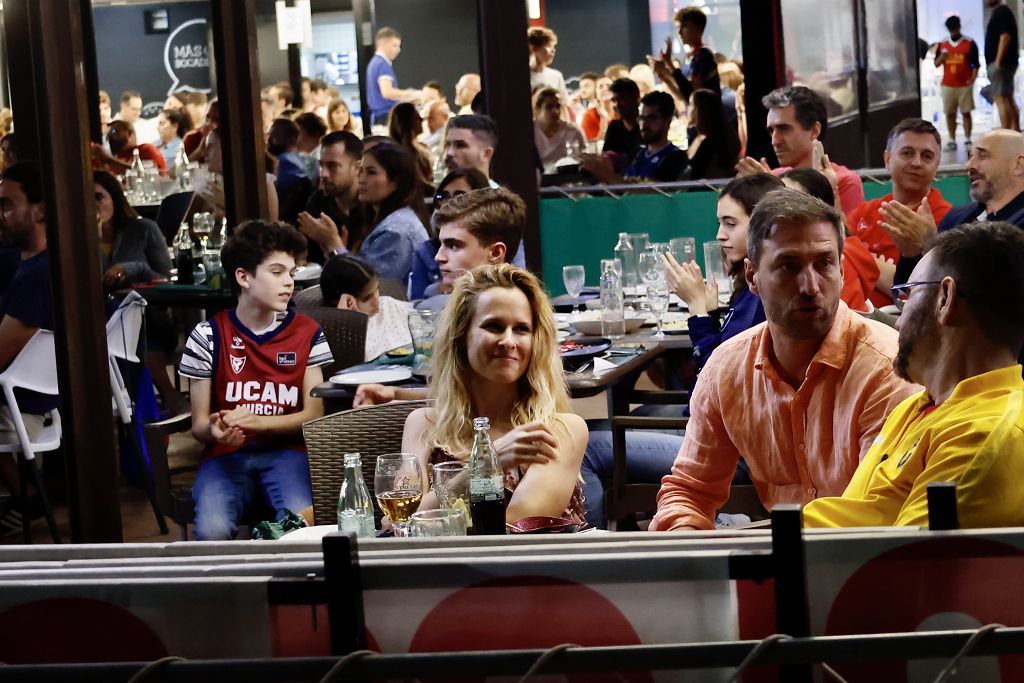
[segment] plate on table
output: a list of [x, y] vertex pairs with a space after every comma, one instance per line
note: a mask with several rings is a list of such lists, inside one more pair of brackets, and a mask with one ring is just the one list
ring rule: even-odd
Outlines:
[[405, 358], [414, 352], [412, 345], [404, 345], [385, 352], [386, 357], [393, 359]]
[[409, 380], [413, 375], [412, 368], [401, 366], [391, 366], [385, 368], [355, 371], [347, 373], [343, 372], [331, 377], [330, 382], [346, 386], [357, 386], [363, 384], [391, 384]]
[[688, 320], [684, 319], [679, 320], [663, 322], [662, 328], [662, 332], [667, 335], [680, 335], [688, 333]]
[[594, 358], [611, 348], [611, 340], [604, 338], [590, 338], [586, 339], [568, 340], [559, 343], [559, 354], [562, 359], [564, 368], [570, 371], [577, 370], [587, 364]]
[[568, 330], [558, 329], [556, 333], [556, 339], [558, 342], [562, 342], [566, 340], [570, 336], [570, 332]]
[[315, 280], [319, 278], [322, 271], [322, 266], [316, 263], [312, 263], [299, 268], [295, 271], [294, 279], [297, 281], [306, 281]]
[[510, 533], [517, 534], [573, 533], [579, 530], [580, 524], [568, 519], [544, 516], [529, 516], [512, 523], [506, 524], [506, 528]]
[[[581, 334], [590, 335], [600, 335], [602, 332], [602, 322], [599, 316], [594, 319], [582, 319], [574, 321], [573, 325]], [[634, 332], [644, 324], [646, 317], [642, 315], [636, 316], [631, 316], [627, 315], [625, 319], [625, 333], [628, 334]]]
[[600, 295], [596, 293], [584, 291], [578, 298], [573, 298], [566, 296], [558, 298], [552, 301], [553, 307], [556, 312], [561, 312], [570, 313], [574, 310], [592, 300], [599, 299]]

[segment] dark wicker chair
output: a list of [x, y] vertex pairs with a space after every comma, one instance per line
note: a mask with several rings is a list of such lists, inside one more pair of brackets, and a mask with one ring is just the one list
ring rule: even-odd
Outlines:
[[400, 301], [408, 301], [408, 290], [406, 285], [400, 281], [388, 279], [379, 279], [379, 291], [381, 296], [388, 296]]
[[303, 309], [314, 308], [323, 306], [323, 301], [319, 284], [305, 288], [295, 293], [293, 298], [296, 308]]
[[368, 316], [362, 312], [318, 306], [317, 307], [303, 308], [302, 312], [317, 321], [323, 329], [334, 359], [333, 363], [324, 369], [324, 377], [327, 378], [343, 369], [363, 363], [365, 359], [365, 345]]
[[[303, 424], [303, 433], [307, 448], [313, 495], [314, 524], [335, 524], [338, 497], [344, 473], [343, 454], [347, 452], [359, 452], [362, 457], [362, 473], [372, 497], [374, 489], [374, 471], [376, 459], [379, 455], [401, 451], [402, 437], [406, 418], [415, 409], [429, 405], [429, 401], [410, 401], [392, 403], [331, 414]], [[375, 504], [374, 512], [376, 525], [380, 525], [382, 513]]]

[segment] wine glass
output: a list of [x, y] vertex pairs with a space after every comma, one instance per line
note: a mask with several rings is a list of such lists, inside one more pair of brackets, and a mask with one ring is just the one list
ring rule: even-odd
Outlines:
[[417, 455], [405, 453], [392, 453], [379, 456], [376, 463], [374, 485], [375, 496], [380, 508], [392, 523], [396, 536], [407, 536], [409, 520], [418, 507], [423, 494], [423, 478]]
[[649, 249], [641, 254], [639, 262], [639, 270], [641, 279], [645, 285], [649, 287], [654, 284], [665, 280], [664, 265], [661, 252], [655, 249]]
[[[585, 284], [585, 270], [583, 265], [569, 265], [563, 267], [563, 282], [568, 294], [579, 303], [579, 299]], [[581, 313], [583, 309], [582, 304], [580, 304]]]
[[664, 339], [665, 335], [662, 328], [663, 324], [662, 319], [668, 307], [670, 293], [665, 281], [659, 281], [648, 286], [647, 293], [648, 304], [656, 320], [656, 329], [651, 339]]

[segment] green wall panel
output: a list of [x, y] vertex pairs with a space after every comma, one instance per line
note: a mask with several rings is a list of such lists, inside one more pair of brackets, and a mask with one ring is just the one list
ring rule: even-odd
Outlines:
[[[647, 232], [653, 242], [665, 242], [674, 237], [693, 236], [697, 242], [697, 259], [703, 270], [703, 251], [700, 243], [716, 239], [717, 230], [717, 193], [709, 190], [677, 193], [665, 196], [659, 194], [627, 195], [617, 199], [612, 197], [546, 198], [540, 201], [541, 242], [543, 258], [543, 279], [552, 296], [565, 293], [561, 272], [564, 265], [584, 264], [587, 285], [598, 285], [600, 259], [612, 257], [619, 232]], [[946, 199], [954, 205], [970, 203], [966, 176], [942, 177], [935, 183]], [[865, 195], [869, 200], [890, 193], [890, 184], [865, 181]]]

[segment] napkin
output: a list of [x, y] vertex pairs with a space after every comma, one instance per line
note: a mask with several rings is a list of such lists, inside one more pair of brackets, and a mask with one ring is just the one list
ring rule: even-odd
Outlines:
[[616, 364], [602, 357], [598, 357], [594, 359], [593, 374], [600, 374], [609, 370], [616, 368]]

